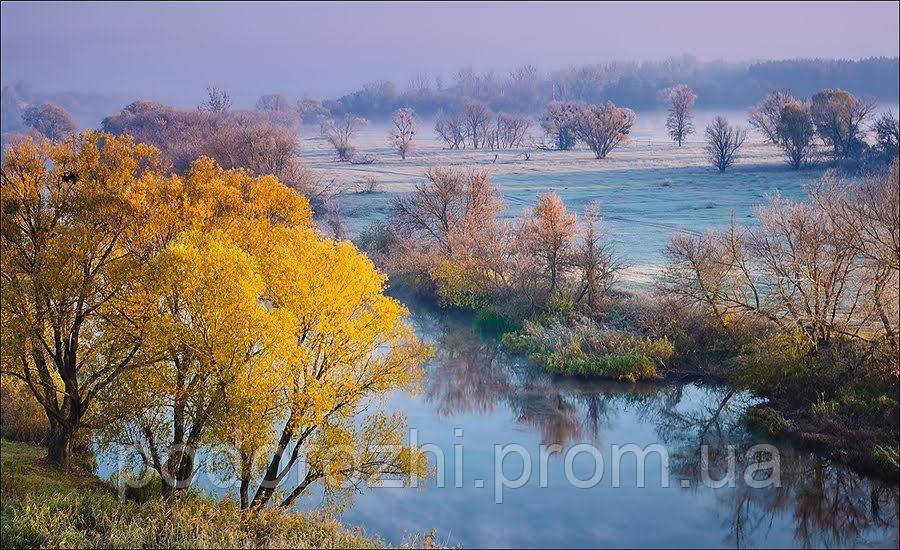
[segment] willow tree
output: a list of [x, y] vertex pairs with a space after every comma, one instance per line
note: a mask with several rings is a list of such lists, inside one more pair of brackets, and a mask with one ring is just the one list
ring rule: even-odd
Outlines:
[[61, 143], [25, 141], [7, 150], [2, 166], [2, 253], [2, 308], [5, 337], [1, 372], [23, 380], [45, 411], [50, 427], [48, 453], [51, 460], [64, 465], [70, 460], [75, 434], [85, 426], [87, 413], [97, 399], [114, 390], [118, 377], [147, 358], [141, 353], [145, 315], [136, 296], [144, 264], [129, 245], [134, 211], [128, 197], [142, 182], [159, 177], [156, 150], [128, 139], [89, 132]]
[[[151, 268], [142, 284], [153, 313], [143, 348], [158, 360], [148, 368], [133, 371], [120, 382], [122, 400], [110, 400], [105, 442], [137, 448], [139, 466], [162, 476], [164, 495], [173, 496], [191, 484], [198, 469], [197, 455], [221, 443], [234, 450], [238, 460], [223, 467], [237, 475], [242, 507], [249, 507], [253, 480], [272, 481], [272, 492], [285, 476], [269, 478], [259, 464], [269, 461], [279, 467], [283, 444], [296, 443], [284, 467], [292, 467], [301, 457], [318, 471], [292, 490], [294, 500], [315, 481], [335, 488], [334, 479], [381, 473], [398, 476], [423, 470], [416, 449], [405, 447], [392, 460], [370, 454], [368, 444], [385, 440], [400, 444], [403, 421], [399, 416], [354, 423], [360, 402], [410, 384], [418, 375], [418, 365], [426, 353], [404, 321], [406, 309], [383, 295], [384, 278], [353, 245], [325, 240], [313, 227], [308, 201], [270, 176], [254, 177], [242, 171], [223, 170], [208, 159], [197, 160], [186, 177], [157, 178], [137, 191], [134, 210], [143, 230], [135, 248], [145, 251]], [[349, 462], [345, 454], [307, 448], [315, 441], [317, 448], [353, 448], [365, 459]], [[256, 491], [258, 506], [268, 502], [266, 482]]]
[[[305, 459], [306, 473], [279, 503], [288, 507], [314, 482], [323, 481], [331, 494], [337, 494], [346, 481], [356, 482], [372, 476], [406, 476], [424, 473], [424, 461], [418, 449], [401, 444], [406, 430], [401, 417], [373, 416], [358, 420], [361, 404], [398, 388], [410, 388], [421, 375], [418, 365], [425, 359], [430, 349], [420, 344], [405, 318], [408, 311], [399, 302], [383, 294], [386, 279], [369, 259], [349, 243], [319, 239], [310, 229], [281, 229], [273, 231], [270, 246], [257, 253], [266, 267], [269, 298], [286, 319], [285, 329], [291, 337], [292, 347], [286, 361], [291, 375], [283, 382], [284, 422], [264, 427], [278, 443], [260, 475], [261, 479], [251, 506], [265, 506], [300, 459]], [[384, 455], [376, 451], [376, 445], [391, 445], [395, 451]], [[340, 450], [354, 449], [350, 457]]]

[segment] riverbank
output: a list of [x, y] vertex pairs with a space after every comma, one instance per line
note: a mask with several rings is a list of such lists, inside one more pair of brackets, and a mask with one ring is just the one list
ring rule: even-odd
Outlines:
[[812, 411], [795, 407], [784, 401], [770, 400], [749, 409], [745, 415], [745, 421], [751, 429], [760, 431], [775, 439], [786, 440], [799, 447], [808, 448], [833, 460], [847, 465], [864, 474], [878, 477], [898, 485], [898, 445], [895, 431], [863, 421], [852, 416], [832, 411]]
[[[172, 505], [157, 499], [143, 503], [118, 501], [111, 485], [85, 470], [59, 468], [45, 462], [46, 449], [4, 440], [0, 457], [0, 488], [2, 492], [2, 527], [0, 531], [0, 546], [8, 548], [63, 547], [96, 548], [122, 547], [143, 548], [153, 547], [212, 548], [388, 548], [386, 541], [344, 527], [334, 519], [298, 512], [284, 513], [266, 510], [244, 515], [229, 498], [219, 503], [201, 496], [189, 496]], [[429, 538], [408, 541], [411, 547], [429, 546]]]
[[[439, 301], [404, 285], [392, 289], [392, 295], [406, 302], [412, 300], [431, 311], [447, 314], [493, 340], [498, 348], [527, 359], [543, 370], [562, 379], [581, 380], [608, 380], [623, 383], [647, 382], [670, 386], [692, 381], [730, 388], [730, 395], [747, 389], [760, 403], [747, 411], [744, 421], [748, 428], [760, 431], [773, 439], [785, 441], [846, 465], [863, 474], [898, 484], [898, 448], [896, 426], [896, 400], [891, 400], [889, 392], [847, 384], [830, 400], [821, 399], [810, 404], [774, 395], [768, 385], [750, 389], [741, 383], [756, 366], [747, 355], [746, 345], [755, 335], [749, 330], [739, 331], [737, 340], [730, 340], [713, 325], [707, 324], [699, 317], [688, 318], [684, 312], [659, 304], [650, 306], [646, 296], [630, 293], [617, 293], [618, 306], [611, 307], [597, 320], [580, 315], [546, 315], [524, 320], [507, 318], [489, 307], [477, 311], [442, 307]], [[638, 316], [654, 317], [665, 330], [648, 330], [647, 324], [636, 320]]]
[[786, 391], [795, 381], [762, 382], [755, 388], [744, 383], [757, 358], [746, 356], [743, 348], [732, 354], [717, 352], [703, 357], [685, 356], [679, 348], [682, 344], [677, 335], [656, 337], [605, 326], [582, 317], [568, 325], [557, 320], [541, 323], [525, 322], [525, 329], [504, 335], [502, 341], [507, 350], [528, 354], [536, 364], [556, 375], [583, 378], [594, 377], [622, 382], [653, 381], [663, 384], [681, 383], [689, 379], [727, 386], [732, 393], [746, 389], [763, 402], [747, 411], [745, 421], [751, 429], [762, 429], [768, 436], [808, 448], [869, 475], [870, 474], [898, 484], [897, 402], [885, 388], [868, 386], [864, 383], [848, 383], [834, 391], [831, 399], [820, 398], [810, 403]]

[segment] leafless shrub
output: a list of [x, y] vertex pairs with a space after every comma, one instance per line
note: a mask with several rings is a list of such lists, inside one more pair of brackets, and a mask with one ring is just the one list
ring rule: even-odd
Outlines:
[[[265, 173], [275, 173], [282, 169], [272, 169], [272, 165], [285, 166], [283, 159], [285, 150], [292, 148], [296, 154], [296, 135], [297, 121], [296, 114], [288, 111], [254, 111], [232, 110], [218, 113], [195, 109], [189, 110], [179, 109], [153, 102], [136, 101], [126, 107], [119, 113], [105, 118], [102, 123], [102, 130], [117, 135], [130, 134], [138, 141], [152, 145], [160, 149], [162, 160], [179, 173], [187, 170], [193, 160], [202, 155], [212, 156], [217, 161], [230, 167], [243, 167], [255, 171], [267, 166]], [[264, 145], [257, 147], [247, 141], [251, 135], [264, 140]], [[250, 151], [268, 150], [263, 159], [256, 159]], [[229, 150], [239, 145], [242, 151]]]
[[323, 223], [332, 237], [336, 240], [345, 240], [347, 237], [347, 229], [341, 211], [340, 205], [334, 199], [330, 197], [324, 201], [324, 209], [325, 213]]
[[349, 162], [353, 165], [367, 165], [375, 163], [376, 159], [374, 156], [368, 155], [361, 155], [353, 154]]
[[353, 137], [363, 128], [368, 124], [368, 121], [355, 115], [349, 114], [338, 120], [330, 119], [322, 123], [320, 130], [321, 135], [332, 145], [339, 159], [344, 162], [350, 162], [353, 158], [355, 149], [351, 142]]
[[379, 186], [379, 182], [376, 176], [371, 174], [366, 176], [362, 180], [358, 180], [354, 185], [354, 192], [361, 194], [370, 194], [378, 192]]

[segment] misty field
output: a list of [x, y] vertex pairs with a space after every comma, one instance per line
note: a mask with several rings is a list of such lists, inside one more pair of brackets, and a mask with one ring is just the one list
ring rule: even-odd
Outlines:
[[[800, 198], [805, 187], [824, 175], [826, 169], [814, 166], [798, 171], [789, 167], [779, 149], [764, 143], [760, 136], [751, 134], [738, 162], [723, 174], [707, 163], [702, 136], [694, 135], [680, 147], [666, 137], [663, 112], [639, 113], [631, 140], [604, 159], [597, 160], [589, 150], [551, 151], [535, 147], [507, 150], [472, 149], [448, 150], [432, 138], [429, 120], [422, 123], [414, 151], [404, 160], [386, 143], [387, 126], [368, 126], [354, 139], [359, 152], [372, 158], [373, 163], [353, 165], [336, 161], [332, 147], [319, 137], [303, 139], [303, 161], [324, 181], [349, 189], [337, 197], [337, 204], [352, 235], [368, 224], [387, 218], [393, 198], [412, 189], [427, 168], [447, 165], [466, 169], [487, 168], [504, 197], [510, 219], [532, 204], [539, 194], [553, 190], [561, 196], [569, 209], [578, 212], [594, 200], [600, 204], [604, 228], [629, 266], [624, 279], [632, 283], [647, 283], [662, 261], [662, 249], [672, 231], [700, 232], [726, 224], [732, 212], [742, 224], [753, 224], [753, 208], [763, 203], [767, 194], [778, 192], [787, 197]], [[698, 111], [695, 124], [701, 129], [718, 113]], [[374, 193], [363, 191], [365, 179], [374, 175], [379, 185]], [[742, 111], [724, 113], [729, 120], [740, 123], [747, 115]]]

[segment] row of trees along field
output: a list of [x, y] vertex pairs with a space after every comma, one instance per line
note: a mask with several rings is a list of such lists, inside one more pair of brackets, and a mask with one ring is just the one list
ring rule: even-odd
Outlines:
[[[140, 451], [139, 466], [161, 475], [165, 496], [183, 492], [195, 473], [193, 453], [222, 442], [236, 447], [240, 459], [232, 467], [240, 485], [241, 507], [264, 506], [276, 496], [275, 486], [298, 460], [301, 447], [312, 446], [307, 474], [278, 498], [287, 507], [313, 483], [324, 483], [326, 493], [337, 498], [354, 490], [342, 482], [379, 474], [402, 476], [425, 473], [419, 448], [404, 446], [405, 424], [402, 416], [378, 414], [357, 418], [362, 401], [414, 384], [420, 375], [419, 365], [430, 353], [405, 321], [407, 310], [397, 301], [384, 295], [385, 276], [350, 243], [327, 240], [314, 229], [308, 199], [273, 176], [223, 168], [206, 156], [177, 171], [169, 171], [157, 147], [106, 133], [87, 132], [60, 142], [26, 140], [6, 150], [2, 165], [2, 375], [25, 386], [49, 420], [49, 460], [69, 464], [80, 437], [88, 434], [103, 449], [135, 444]], [[373, 444], [399, 444], [404, 452], [390, 457], [371, 451]], [[358, 459], [326, 452], [343, 444], [364, 452]]]
[[[749, 122], [767, 141], [781, 149], [792, 167], [798, 169], [809, 163], [819, 144], [828, 149], [831, 159], [841, 162], [879, 161], [886, 163], [896, 155], [900, 126], [895, 115], [888, 111], [872, 122], [875, 102], [838, 89], [823, 89], [807, 100], [797, 100], [789, 92], [775, 91], [749, 110]], [[637, 116], [632, 110], [616, 106], [610, 101], [600, 104], [553, 101], [546, 106], [539, 122], [546, 139], [536, 144], [528, 136], [533, 122], [530, 117], [493, 112], [487, 103], [475, 100], [466, 100], [458, 110], [451, 113], [439, 113], [434, 126], [435, 136], [449, 149], [473, 148], [494, 149], [512, 148], [554, 150], [570, 150], [580, 143], [592, 150], [598, 159], [604, 158], [619, 145], [628, 141]], [[710, 164], [723, 171], [735, 162], [747, 136], [746, 129], [730, 125], [723, 117], [717, 117], [703, 132]], [[679, 146], [694, 132], [693, 113], [697, 96], [688, 85], [680, 84], [664, 91], [668, 108], [666, 131]], [[334, 147], [338, 158], [343, 161], [372, 162], [371, 157], [356, 160], [352, 139], [368, 122], [354, 114], [336, 122], [330, 119], [322, 124], [322, 133]], [[413, 109], [403, 107], [393, 114], [389, 140], [404, 160], [414, 146], [413, 139], [419, 128]], [[870, 146], [866, 139], [868, 132], [873, 134], [874, 144]]]
[[[332, 119], [325, 108], [311, 100], [301, 100], [295, 108], [277, 93], [261, 97], [255, 110], [232, 109], [229, 93], [213, 86], [197, 110], [182, 110], [156, 103], [139, 101], [103, 120], [103, 130], [119, 135], [130, 134], [140, 141], [156, 145], [177, 169], [182, 169], [199, 155], [209, 156], [227, 168], [243, 166], [257, 173], [273, 173], [288, 182], [295, 182], [315, 203], [330, 189], [312, 183], [310, 174], [299, 165], [297, 135], [308, 116], [318, 120], [319, 134], [331, 144], [339, 161], [368, 165], [376, 160], [370, 155], [359, 154], [353, 138], [370, 122], [355, 113]], [[798, 169], [812, 162], [821, 151], [835, 162], [857, 164], [888, 163], [897, 153], [900, 125], [895, 114], [887, 111], [873, 121], [876, 101], [829, 87], [812, 95], [808, 100], [797, 99], [787, 91], [774, 91], [748, 110], [748, 123], [768, 142], [781, 149], [791, 167]], [[601, 159], [628, 140], [637, 117], [631, 109], [617, 106], [610, 101], [594, 104], [577, 101], [552, 101], [545, 106], [539, 121], [544, 138], [536, 142], [531, 131], [535, 121], [530, 116], [494, 112], [487, 102], [467, 98], [456, 111], [439, 111], [434, 126], [434, 136], [449, 149], [523, 149], [526, 161], [531, 150], [569, 150], [581, 143]], [[748, 131], [718, 117], [702, 132], [709, 163], [723, 171], [739, 159]], [[660, 92], [667, 106], [666, 131], [680, 147], [696, 131], [693, 120], [697, 95], [687, 84], [678, 84]], [[58, 140], [73, 133], [76, 127], [66, 111], [49, 103], [27, 109], [24, 122], [36, 135]], [[413, 108], [403, 106], [392, 114], [387, 142], [404, 159], [414, 150], [421, 125]]]

